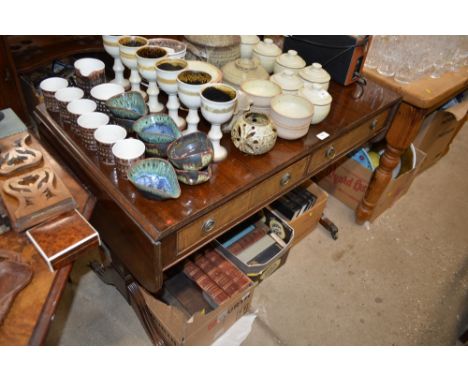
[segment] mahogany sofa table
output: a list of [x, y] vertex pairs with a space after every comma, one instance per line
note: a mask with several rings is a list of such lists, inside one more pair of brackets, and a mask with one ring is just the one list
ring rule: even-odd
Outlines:
[[378, 83], [385, 88], [390, 89], [401, 95], [403, 101], [386, 136], [387, 147], [380, 161], [380, 165], [374, 173], [365, 195], [356, 212], [356, 221], [361, 224], [370, 219], [374, 209], [387, 185], [391, 179], [393, 170], [397, 165], [401, 156], [415, 139], [427, 115], [434, 111], [457, 95], [468, 89], [468, 68], [466, 67], [457, 72], [446, 73], [438, 79], [424, 78], [407, 85], [398, 84], [391, 78], [381, 76], [376, 70], [365, 69], [364, 73], [367, 78]]
[[[225, 133], [221, 143], [228, 149], [228, 156], [224, 161], [212, 165], [212, 178], [206, 183], [192, 187], [181, 184], [182, 195], [176, 200], [158, 201], [147, 199], [129, 182], [117, 177], [115, 167], [100, 164], [96, 154], [85, 150], [78, 138], [67, 129], [61, 127], [42, 105], [37, 106], [34, 114], [39, 123], [39, 130], [42, 137], [50, 143], [98, 199], [91, 220], [110, 252], [119, 272], [123, 277], [121, 281], [106, 273], [108, 268], [99, 270], [104, 281], [120, 285], [119, 289], [133, 305], [145, 328], [155, 343], [161, 343], [136, 286], [140, 285], [151, 293], [156, 293], [163, 285], [163, 272], [232, 227], [329, 165], [370, 140], [383, 134], [390, 125], [400, 101], [399, 95], [369, 80], [362, 95], [358, 98], [359, 88], [353, 85], [345, 87], [332, 83], [329, 90], [333, 98], [332, 110], [325, 121], [310, 128], [308, 135], [301, 139], [291, 141], [279, 139], [272, 151], [260, 156], [248, 156], [236, 149], [230, 139], [230, 135]], [[321, 141], [316, 135], [323, 131], [330, 135]], [[200, 130], [208, 132], [208, 125], [202, 120]], [[131, 277], [126, 279], [127, 271]]]

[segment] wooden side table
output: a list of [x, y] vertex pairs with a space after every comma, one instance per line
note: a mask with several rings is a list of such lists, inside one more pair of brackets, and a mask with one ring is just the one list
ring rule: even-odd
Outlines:
[[[29, 284], [17, 295], [0, 328], [0, 345], [13, 345], [17, 346], [28, 345], [38, 345], [42, 344], [46, 336], [57, 305], [65, 288], [67, 280], [72, 268], [72, 264], [67, 265], [55, 272], [51, 272], [45, 262], [35, 248], [29, 241], [24, 233], [17, 233], [12, 230], [0, 235], [0, 248], [4, 248], [21, 254], [21, 260], [31, 266], [33, 270], [33, 275]], [[31, 136], [31, 147], [42, 152], [44, 157], [57, 176], [62, 180], [78, 204], [77, 208], [86, 219], [90, 218], [96, 201], [94, 197], [51, 156], [35, 138]]]
[[378, 168], [374, 173], [365, 195], [356, 212], [356, 222], [361, 224], [369, 220], [383, 192], [391, 179], [393, 170], [397, 165], [402, 154], [406, 151], [417, 135], [426, 116], [460, 93], [468, 89], [468, 68], [465, 67], [462, 71], [453, 73], [446, 73], [439, 79], [425, 78], [407, 85], [401, 85], [390, 78], [384, 77], [373, 70], [366, 69], [364, 73], [366, 77], [396, 92], [402, 96], [403, 100], [397, 112], [393, 122], [386, 135], [387, 147]]

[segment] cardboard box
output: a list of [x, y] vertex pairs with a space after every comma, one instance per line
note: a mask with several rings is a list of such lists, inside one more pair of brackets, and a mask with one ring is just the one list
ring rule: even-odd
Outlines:
[[253, 296], [253, 292], [256, 284], [253, 284], [243, 291], [234, 295], [227, 301], [214, 310], [206, 314], [198, 313], [194, 315], [187, 320], [185, 314], [175, 307], [170, 306], [159, 300], [141, 288], [142, 293], [146, 303], [166, 343], [172, 345], [210, 345], [249, 310]]
[[414, 143], [415, 146], [426, 153], [426, 158], [419, 171], [421, 172], [432, 166], [448, 152], [449, 146], [456, 135], [467, 119], [468, 107], [468, 100], [465, 101], [449, 108], [445, 110], [438, 110], [427, 116]]
[[303, 186], [317, 197], [315, 204], [307, 211], [297, 218], [290, 221], [289, 224], [293, 228], [295, 233], [292, 246], [296, 245], [301, 240], [307, 235], [315, 229], [322, 215], [328, 200], [328, 194], [315, 183], [311, 181], [307, 181]]
[[[337, 164], [328, 168], [316, 176], [319, 186], [348, 206], [355, 211], [365, 194], [373, 172], [362, 166], [357, 162], [350, 158], [345, 158]], [[389, 208], [402, 196], [406, 193], [417, 174], [425, 158], [425, 153], [420, 150], [416, 149], [416, 164], [415, 168], [405, 173], [390, 181], [383, 193], [371, 216], [370, 221], [372, 221]]]

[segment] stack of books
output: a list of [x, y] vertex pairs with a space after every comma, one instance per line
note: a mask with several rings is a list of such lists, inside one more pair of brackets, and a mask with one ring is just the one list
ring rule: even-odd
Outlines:
[[291, 221], [295, 219], [303, 214], [307, 211], [316, 203], [317, 197], [304, 187], [300, 186], [294, 189], [278, 199], [271, 204], [273, 211], [285, 218]]
[[254, 265], [263, 264], [267, 262], [282, 250], [286, 245], [283, 240], [276, 235], [265, 222], [261, 214], [257, 214], [242, 223], [232, 229], [218, 239], [219, 243], [234, 256], [243, 263], [249, 265]]
[[182, 311], [186, 313], [189, 317], [198, 312], [206, 313], [216, 308], [220, 305], [228, 301], [230, 297], [246, 289], [250, 286], [251, 282], [249, 278], [231, 263], [219, 254], [214, 249], [209, 249], [203, 253], [195, 256], [193, 260], [189, 260], [184, 263], [183, 270], [170, 279], [166, 281], [162, 296], [163, 300], [170, 305], [178, 307]]

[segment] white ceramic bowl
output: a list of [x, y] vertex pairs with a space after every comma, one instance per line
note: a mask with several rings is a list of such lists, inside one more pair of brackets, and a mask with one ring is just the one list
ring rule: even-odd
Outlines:
[[67, 105], [67, 109], [69, 113], [76, 115], [81, 115], [86, 113], [90, 113], [95, 111], [97, 107], [97, 103], [92, 100], [88, 99], [79, 99], [71, 102]]
[[255, 79], [246, 81], [241, 84], [241, 89], [252, 101], [254, 107], [266, 108], [270, 108], [272, 98], [280, 94], [282, 90], [280, 86], [268, 80], [263, 80]]
[[93, 58], [81, 58], [83, 59], [78, 59], [74, 64], [75, 69], [79, 71], [80, 72], [82, 76], [86, 77], [90, 76], [93, 72], [99, 71], [103, 71], [105, 68], [105, 64], [101, 60]]
[[101, 126], [106, 125], [109, 123], [109, 116], [103, 113], [99, 112], [93, 112], [89, 113], [86, 113], [82, 115], [78, 118], [78, 125], [83, 128], [88, 129], [96, 129]]
[[40, 89], [47, 92], [52, 92], [54, 93], [60, 89], [69, 87], [68, 86], [68, 82], [66, 79], [59, 77], [51, 77], [41, 81], [40, 85]]
[[101, 84], [96, 86], [91, 89], [91, 96], [97, 100], [105, 102], [106, 101], [110, 98], [114, 96], [125, 92], [125, 90], [123, 86], [117, 84], [111, 83], [104, 83], [106, 84]]
[[271, 102], [271, 111], [270, 116], [274, 123], [277, 129], [278, 135], [280, 138], [292, 140], [300, 138], [307, 135], [314, 111], [313, 105], [307, 100], [302, 97], [296, 95], [282, 94], [273, 98]]
[[94, 132], [94, 137], [96, 141], [104, 144], [113, 144], [121, 140], [125, 139], [127, 133], [126, 129], [120, 126], [116, 125], [104, 125], [97, 128]]
[[124, 139], [117, 142], [113, 145], [112, 152], [115, 157], [124, 160], [130, 160], [138, 158], [144, 155], [146, 146], [142, 141], [134, 138], [127, 138], [129, 139]]
[[82, 89], [75, 87], [66, 87], [68, 88], [63, 88], [56, 91], [55, 93], [55, 97], [58, 101], [66, 103], [72, 102], [72, 101], [80, 99], [84, 96], [84, 92]]

